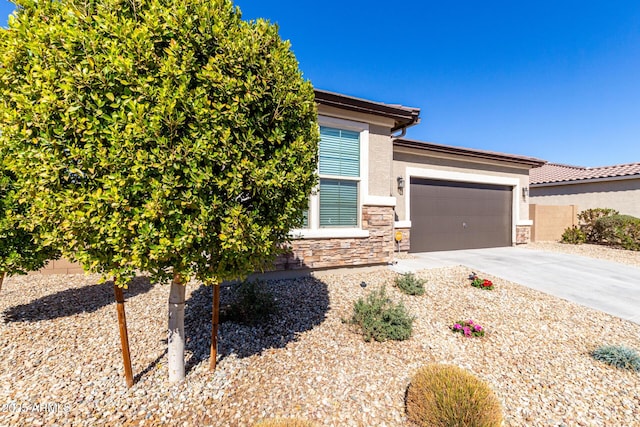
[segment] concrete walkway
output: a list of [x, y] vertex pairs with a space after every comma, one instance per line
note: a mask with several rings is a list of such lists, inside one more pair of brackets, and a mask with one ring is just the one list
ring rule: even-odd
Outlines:
[[497, 248], [422, 253], [414, 254], [416, 259], [399, 260], [392, 268], [401, 273], [431, 268], [464, 265], [475, 271], [490, 274], [568, 300], [603, 311], [621, 318], [640, 324], [640, 268], [608, 261], [566, 254], [514, 247]]

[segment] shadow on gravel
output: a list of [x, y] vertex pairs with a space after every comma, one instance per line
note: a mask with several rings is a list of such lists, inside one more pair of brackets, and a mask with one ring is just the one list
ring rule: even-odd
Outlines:
[[[94, 312], [107, 305], [115, 303], [113, 281], [108, 281], [104, 283], [69, 289], [34, 300], [29, 303], [19, 305], [6, 309], [3, 314], [4, 322], [34, 322], [71, 316], [85, 312]], [[133, 279], [124, 293], [126, 299], [149, 291], [153, 286], [147, 277], [140, 276]]]
[[[313, 277], [304, 277], [296, 279], [264, 281], [264, 289], [272, 293], [277, 302], [277, 312], [253, 327], [229, 321], [222, 321], [219, 328], [218, 343], [218, 353], [221, 358], [234, 354], [241, 358], [259, 354], [264, 350], [272, 348], [283, 348], [290, 342], [295, 341], [300, 333], [310, 330], [324, 321], [329, 307], [329, 298], [327, 284]], [[185, 311], [185, 334], [187, 338], [186, 349], [191, 355], [186, 364], [187, 371], [208, 358], [210, 353], [212, 288], [208, 286], [202, 286], [192, 292]], [[234, 302], [238, 296], [238, 284], [224, 284], [221, 288], [221, 296], [220, 307], [224, 308]]]

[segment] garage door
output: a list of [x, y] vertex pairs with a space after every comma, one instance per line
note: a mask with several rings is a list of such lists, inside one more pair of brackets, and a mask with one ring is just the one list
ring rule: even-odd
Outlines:
[[511, 246], [512, 242], [512, 186], [491, 185], [411, 178], [410, 185], [410, 205], [411, 227], [410, 252], [419, 252]]

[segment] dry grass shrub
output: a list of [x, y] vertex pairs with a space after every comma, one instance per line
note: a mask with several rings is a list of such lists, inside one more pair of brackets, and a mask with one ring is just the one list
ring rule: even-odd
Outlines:
[[421, 427], [501, 427], [503, 417], [500, 403], [488, 385], [469, 372], [456, 366], [439, 364], [432, 364], [419, 369], [414, 376], [408, 388], [406, 398], [406, 407], [408, 418]]

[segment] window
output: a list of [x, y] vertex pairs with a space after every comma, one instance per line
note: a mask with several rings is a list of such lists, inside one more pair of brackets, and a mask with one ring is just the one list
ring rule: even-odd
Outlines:
[[319, 227], [356, 227], [358, 223], [358, 183], [360, 176], [360, 134], [357, 132], [321, 126], [320, 131], [321, 138], [319, 152], [319, 174], [320, 178], [319, 193]]
[[331, 179], [320, 179], [319, 199], [320, 207], [319, 215], [320, 219], [320, 227], [356, 227], [358, 224], [358, 193], [357, 182]]
[[360, 229], [360, 221], [362, 198], [366, 197], [368, 134], [368, 124], [341, 119], [319, 116], [320, 136], [318, 166], [319, 184], [311, 195], [309, 208], [304, 214], [303, 229], [298, 231], [300, 237], [368, 237], [368, 231]]

